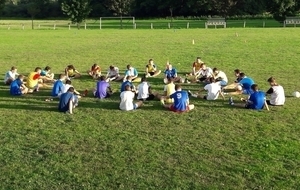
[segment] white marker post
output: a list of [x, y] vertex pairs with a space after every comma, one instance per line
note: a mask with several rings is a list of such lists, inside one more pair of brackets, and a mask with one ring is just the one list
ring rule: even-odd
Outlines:
[[68, 25], [70, 31], [71, 27], [70, 22]]
[[170, 23], [168, 23], [168, 29], [172, 28], [171, 27]]
[[153, 29], [153, 24], [152, 22], [150, 28]]
[[244, 24], [243, 26], [245, 29], [246, 25], [246, 21], [244, 21]]
[[56, 30], [56, 25], [55, 23], [53, 29]]
[[187, 29], [189, 29], [189, 22], [187, 22]]
[[192, 41], [193, 46], [195, 43], [194, 38]]
[[24, 31], [25, 27], [24, 24], [22, 24], [22, 28]]
[[87, 25], [85, 21], [85, 31], [87, 29]]

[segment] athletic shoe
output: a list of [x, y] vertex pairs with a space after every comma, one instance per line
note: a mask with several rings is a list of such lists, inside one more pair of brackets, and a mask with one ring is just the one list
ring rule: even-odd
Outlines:
[[164, 99], [160, 100], [161, 105], [164, 106], [165, 104], [164, 100], [162, 100]]
[[234, 105], [233, 98], [231, 96], [229, 99], [229, 105]]
[[191, 96], [192, 96], [192, 94], [190, 90], [188, 90], [188, 95]]
[[186, 77], [185, 81], [188, 85], [189, 84], [191, 83]]

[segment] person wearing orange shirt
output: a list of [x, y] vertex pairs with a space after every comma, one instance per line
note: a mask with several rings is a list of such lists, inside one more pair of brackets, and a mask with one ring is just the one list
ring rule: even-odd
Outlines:
[[87, 74], [94, 78], [95, 79], [99, 78], [101, 75], [101, 69], [99, 65], [97, 64], [93, 64], [90, 70], [86, 72], [89, 73]]

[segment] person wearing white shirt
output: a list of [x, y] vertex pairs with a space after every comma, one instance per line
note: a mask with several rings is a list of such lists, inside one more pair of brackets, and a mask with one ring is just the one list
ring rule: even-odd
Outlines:
[[119, 72], [119, 68], [115, 66], [111, 65], [108, 70], [107, 73], [106, 78], [106, 82], [115, 81], [120, 81], [124, 78], [120, 76]]
[[226, 75], [223, 71], [221, 71], [216, 68], [214, 68], [213, 71], [214, 77], [217, 82], [218, 83], [222, 86], [226, 86], [228, 83], [228, 79]]
[[203, 91], [207, 91], [207, 95], [202, 96], [197, 94], [192, 94], [189, 90], [188, 92], [190, 96], [197, 98], [197, 97], [202, 98], [208, 100], [214, 100], [218, 99], [219, 95], [221, 95], [224, 101], [225, 99], [225, 98], [221, 90], [221, 88], [220, 84], [216, 82], [214, 78], [210, 78], [210, 83], [206, 85], [205, 86], [202, 91], [201, 89], [198, 93], [201, 93]]
[[128, 85], [125, 86], [125, 91], [123, 91], [120, 95], [121, 101], [120, 99], [119, 109], [123, 111], [129, 111], [134, 110], [142, 106], [143, 102], [141, 101], [137, 101], [139, 102], [134, 103], [134, 97], [135, 95], [133, 91], [132, 93], [130, 86]]
[[154, 99], [156, 96], [156, 94], [152, 93], [151, 87], [149, 83], [147, 82], [145, 76], [144, 78], [143, 76], [142, 81], [137, 87], [138, 93], [137, 99], [141, 101], [150, 100], [154, 100]]
[[285, 94], [284, 89], [281, 85], [277, 84], [275, 79], [274, 77], [270, 77], [267, 81], [268, 81], [271, 87], [266, 93], [267, 94], [271, 96], [270, 100], [268, 100], [266, 101], [268, 105], [279, 106], [280, 106], [284, 105], [285, 101]]
[[199, 74], [200, 78], [199, 79], [200, 82], [209, 83], [209, 80], [212, 76], [213, 78], [213, 70], [209, 67], [208, 67], [204, 64], [202, 64], [202, 66], [201, 70]]
[[7, 71], [4, 78], [4, 84], [9, 85], [17, 78], [15, 77], [19, 75], [17, 72], [17, 68], [13, 66], [10, 71]]

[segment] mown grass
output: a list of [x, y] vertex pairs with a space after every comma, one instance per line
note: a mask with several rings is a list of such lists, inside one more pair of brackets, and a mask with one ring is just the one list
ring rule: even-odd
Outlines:
[[[153, 29], [182, 29], [189, 28], [193, 29], [200, 28], [205, 28], [205, 24], [206, 20], [188, 20], [154, 19], [144, 20], [136, 19], [133, 23], [133, 18], [123, 18], [123, 29], [131, 29], [135, 28], [134, 22], [136, 25], [136, 29], [151, 29], [151, 23]], [[245, 23], [245, 28], [260, 28], [267, 27], [265, 28], [276, 27], [283, 27], [283, 24], [273, 19], [247, 19], [245, 20], [227, 20], [227, 28], [243, 28]], [[61, 30], [68, 29], [70, 24], [70, 29], [77, 29], [77, 25], [73, 24], [68, 20], [34, 20], [34, 28], [37, 30]], [[32, 25], [31, 20], [0, 20], [0, 29], [21, 30], [23, 29], [23, 24], [25, 30], [31, 29]], [[101, 29], [121, 29], [120, 19], [103, 18], [101, 21]], [[100, 19], [88, 19], [86, 22], [86, 29], [90, 30], [95, 29], [100, 30]], [[85, 29], [85, 23], [82, 23], [80, 27], [81, 29]], [[294, 25], [287, 25], [287, 27], [294, 27]], [[216, 26], [219, 28], [223, 28], [223, 26]], [[209, 26], [210, 28], [214, 28], [214, 26]]]
[[[298, 63], [300, 38], [298, 29], [290, 28], [273, 29], [163, 30], [83, 30], [77, 31], [60, 30], [56, 31], [0, 30], [0, 73], [4, 73], [13, 65], [17, 66], [20, 74], [27, 74], [37, 66], [51, 66], [56, 74], [61, 73], [66, 65], [72, 63], [83, 73], [95, 62], [99, 63], [104, 70], [112, 63], [124, 70], [129, 62], [142, 73], [148, 59], [153, 58], [161, 70], [168, 59], [183, 74], [190, 71], [191, 63], [199, 54], [209, 66], [218, 68], [226, 72], [230, 80], [234, 80], [233, 69], [240, 68], [255, 80], [263, 90], [268, 90], [267, 77], [274, 76], [285, 87], [287, 98], [286, 106], [277, 108], [271, 107], [271, 111], [252, 111], [230, 107], [226, 101], [219, 100], [211, 102], [193, 98], [189, 101], [195, 104], [196, 109], [188, 113], [178, 114], [164, 110], [157, 101], [149, 102], [139, 110], [127, 113], [118, 110], [119, 94], [115, 94], [111, 99], [97, 101], [90, 96], [82, 99], [73, 116], [57, 112], [57, 101], [49, 102], [42, 101], [50, 95], [50, 89], [45, 89], [38, 93], [21, 97], [9, 97], [8, 86], [0, 85], [0, 166], [1, 170], [0, 183], [2, 189], [273, 189], [298, 189], [300, 176], [299, 137], [299, 100], [290, 96], [292, 92], [299, 89], [297, 72], [300, 68]], [[75, 87], [80, 91], [93, 88], [96, 82], [85, 75], [81, 79], [73, 81]], [[155, 90], [161, 92], [163, 88], [162, 77], [149, 80]], [[185, 84], [184, 89], [197, 90], [202, 86], [194, 84]], [[116, 92], [121, 84], [112, 82], [112, 86]], [[194, 38], [196, 45], [191, 45]]]

